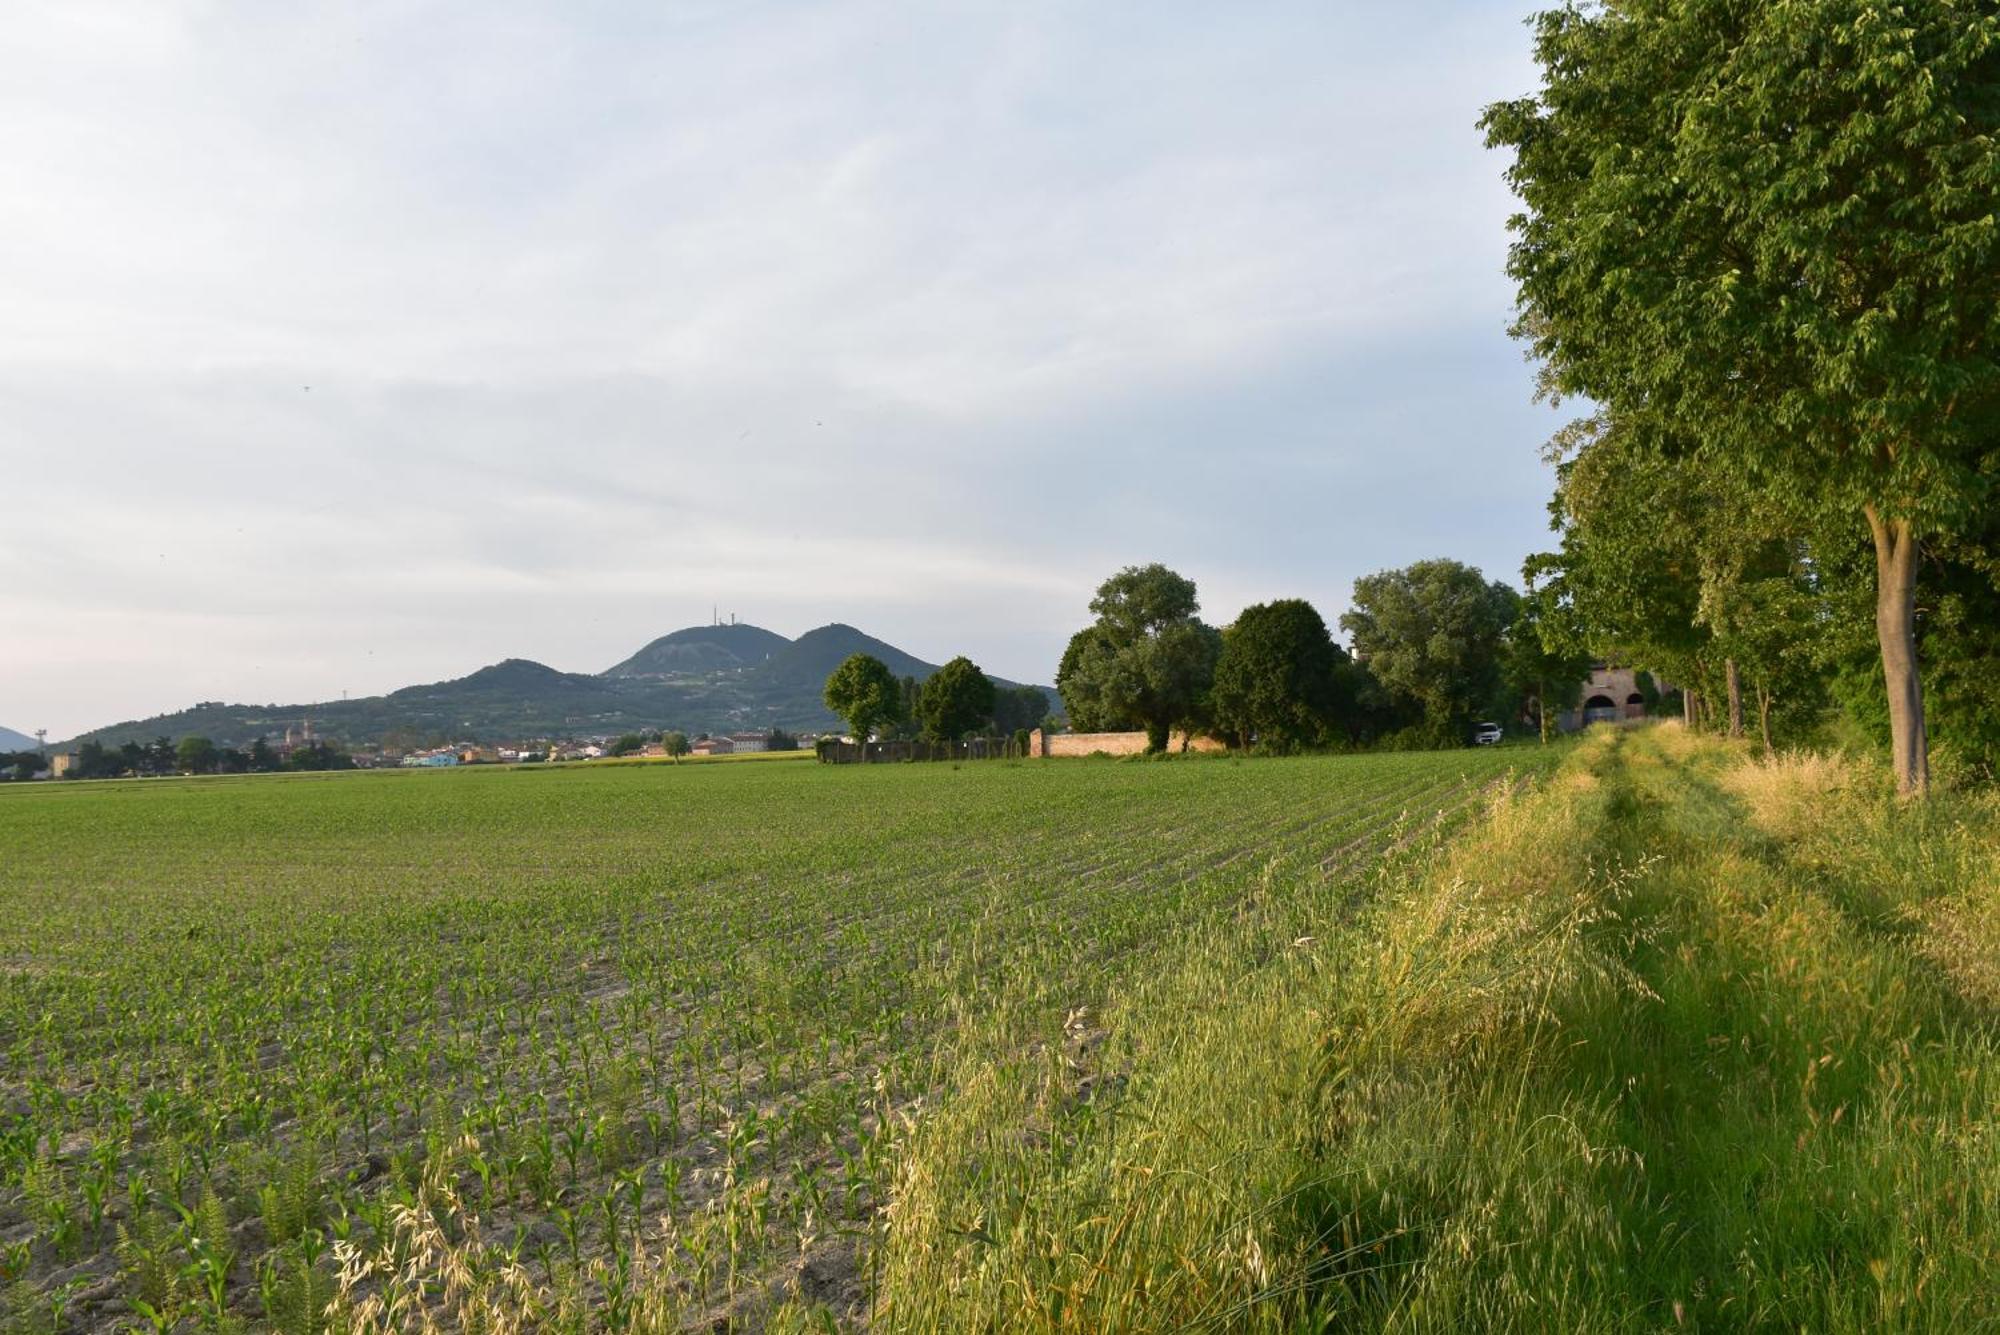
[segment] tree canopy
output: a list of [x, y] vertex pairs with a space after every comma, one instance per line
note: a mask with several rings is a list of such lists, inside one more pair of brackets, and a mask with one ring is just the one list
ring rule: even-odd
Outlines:
[[1239, 745], [1255, 743], [1270, 750], [1294, 751], [1321, 741], [1333, 722], [1345, 652], [1335, 645], [1320, 614], [1305, 600], [1287, 599], [1247, 607], [1223, 633], [1211, 694], [1210, 712], [1213, 725]]
[[864, 744], [878, 726], [899, 721], [903, 712], [903, 687], [891, 670], [879, 659], [865, 653], [855, 653], [843, 661], [827, 679], [823, 695], [826, 707], [846, 720], [856, 741]]
[[1102, 584], [1089, 605], [1097, 620], [1071, 638], [1058, 672], [1057, 683], [1072, 725], [1083, 732], [1143, 727], [1152, 751], [1164, 750], [1174, 727], [1191, 727], [1201, 719], [1220, 650], [1220, 635], [1198, 619], [1195, 583], [1159, 564], [1123, 569]]
[[181, 771], [190, 774], [206, 773], [215, 767], [217, 756], [217, 749], [211, 739], [204, 736], [188, 736], [180, 739], [176, 749], [176, 760]]
[[1642, 427], [1724, 486], [1748, 490], [1766, 511], [1842, 512], [1875, 550], [1876, 619], [1900, 787], [1915, 794], [1927, 787], [1926, 733], [1914, 648], [1919, 543], [1963, 530], [1992, 503], [2000, 377], [1992, 345], [2000, 304], [2000, 19], [1989, 0], [1931, 0], [1915, 6], [1844, 0], [1767, 4], [1633, 0], [1552, 9], [1535, 20], [1541, 92], [1487, 109], [1488, 142], [1514, 151], [1510, 181], [1523, 203], [1509, 265], [1519, 288], [1519, 332], [1532, 343], [1553, 394], [1590, 396], [1616, 421]]
[[1473, 717], [1495, 697], [1500, 683], [1501, 653], [1505, 634], [1517, 615], [1518, 595], [1502, 582], [1488, 582], [1478, 570], [1452, 560], [1433, 559], [1363, 577], [1355, 582], [1352, 607], [1339, 618], [1358, 656], [1387, 690], [1414, 701], [1422, 710], [1425, 731], [1434, 745], [1460, 741]]
[[924, 682], [918, 703], [918, 715], [926, 735], [937, 740], [955, 740], [987, 727], [993, 719], [996, 694], [994, 684], [975, 663], [963, 656], [956, 656]]

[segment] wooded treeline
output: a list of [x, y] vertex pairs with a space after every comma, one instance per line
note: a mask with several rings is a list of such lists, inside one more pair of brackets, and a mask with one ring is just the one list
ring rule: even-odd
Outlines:
[[1519, 292], [1518, 333], [1532, 345], [1551, 397], [1587, 399], [1595, 410], [1557, 440], [1561, 550], [1530, 565], [1559, 640], [1658, 667], [1698, 688], [1703, 710], [1739, 728], [1743, 694], [1802, 716], [1824, 701], [1887, 740], [1901, 791], [1927, 792], [1934, 739], [1962, 766], [1992, 771], [2000, 722], [1994, 686], [2000, 371], [1994, 352], [2000, 294], [2000, 14], [1990, 0], [1929, 0], [1920, 6], [1832, 0], [1792, 4], [1626, 0], [1554, 8], [1535, 19], [1540, 92], [1486, 111], [1488, 141], [1515, 154], [1509, 180], [1522, 202], [1509, 264]]

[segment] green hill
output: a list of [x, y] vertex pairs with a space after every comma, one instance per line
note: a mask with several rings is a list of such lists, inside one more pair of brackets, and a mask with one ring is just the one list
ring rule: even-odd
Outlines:
[[754, 667], [784, 650], [792, 643], [776, 633], [748, 624], [729, 624], [686, 628], [656, 639], [600, 676], [620, 678], [701, 676], [716, 671]]
[[569, 673], [526, 659], [508, 659], [461, 677], [353, 700], [257, 705], [204, 702], [176, 712], [95, 729], [61, 744], [68, 750], [90, 740], [112, 745], [201, 734], [225, 746], [245, 746], [258, 737], [276, 738], [310, 720], [315, 733], [358, 747], [383, 742], [501, 741], [546, 737], [593, 737], [645, 729], [678, 729], [691, 733], [769, 730], [823, 730], [839, 726], [820, 701], [824, 681], [841, 660], [856, 652], [874, 653], [898, 675], [926, 679], [937, 667], [847, 624], [818, 627], [795, 640], [749, 624], [691, 627], [657, 638], [602, 674]]

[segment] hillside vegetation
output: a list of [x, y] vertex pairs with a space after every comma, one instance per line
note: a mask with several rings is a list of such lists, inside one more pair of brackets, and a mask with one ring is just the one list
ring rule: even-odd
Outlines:
[[839, 725], [819, 694], [828, 675], [848, 655], [862, 651], [883, 658], [897, 675], [923, 680], [938, 668], [847, 624], [819, 626], [793, 641], [746, 623], [684, 629], [656, 639], [622, 662], [598, 674], [564, 672], [527, 659], [511, 658], [456, 679], [406, 687], [384, 695], [310, 703], [257, 705], [205, 702], [180, 711], [98, 728], [60, 744], [66, 750], [94, 740], [112, 747], [164, 737], [205, 736], [220, 746], [242, 746], [260, 736], [276, 738], [309, 717], [319, 733], [353, 746], [395, 735], [458, 741], [505, 741], [544, 737], [610, 736], [633, 730], [676, 728], [688, 733], [820, 729]]
[[1510, 794], [1477, 829], [1409, 866], [1388, 869], [1367, 908], [1280, 861], [1246, 912], [1183, 940], [1173, 962], [1120, 985], [1086, 1038], [998, 1007], [985, 1021], [986, 1053], [967, 1057], [904, 1147], [883, 1256], [882, 1311], [891, 1329], [1156, 1330], [1200, 1328], [1447, 1330], [1984, 1329], [2000, 1320], [2000, 1151], [1993, 1120], [2000, 1094], [2000, 809], [1991, 795], [1896, 810], [1885, 773], [1818, 755], [1758, 763], [1745, 750], [1669, 727], [1592, 736], [1546, 789]]

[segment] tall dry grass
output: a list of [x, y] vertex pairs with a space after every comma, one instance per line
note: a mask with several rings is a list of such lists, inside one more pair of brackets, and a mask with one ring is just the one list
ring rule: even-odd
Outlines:
[[1092, 1330], [1367, 1328], [1396, 1330], [1927, 1329], [2000, 1325], [1999, 1037], [1993, 1005], [2000, 813], [1989, 799], [1954, 798], [1919, 811], [1897, 805], [1868, 767], [1830, 755], [1753, 760], [1747, 750], [1671, 729], [1592, 736], [1554, 783], [1506, 798], [1463, 840], [1406, 861], [1360, 902], [1277, 863], [1253, 913], [1186, 948], [1077, 1033], [1016, 1056], [975, 1060], [909, 1131], [882, 1256], [881, 1325], [898, 1330]]

